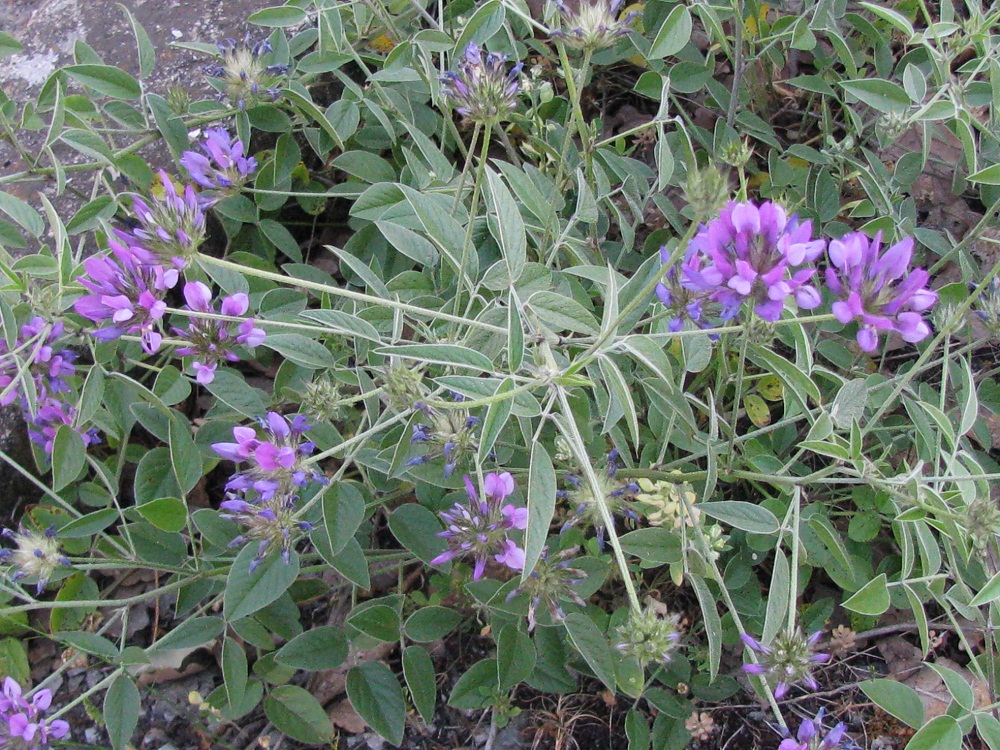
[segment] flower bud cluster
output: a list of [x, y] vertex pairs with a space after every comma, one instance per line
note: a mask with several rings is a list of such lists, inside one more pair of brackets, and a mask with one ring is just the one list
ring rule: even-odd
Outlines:
[[9, 564], [11, 568], [9, 575], [13, 582], [23, 578], [33, 578], [36, 582], [36, 593], [41, 594], [52, 575], [59, 567], [71, 565], [69, 560], [61, 554], [54, 526], [50, 526], [42, 534], [22, 527], [17, 533], [7, 528], [0, 531], [0, 536], [13, 542], [14, 548], [0, 548], [0, 563]]
[[595, 529], [599, 546], [603, 549], [606, 530], [602, 506], [606, 508], [610, 517], [621, 514], [634, 521], [638, 520], [638, 516], [628, 503], [641, 488], [634, 482], [623, 482], [615, 478], [619, 467], [617, 449], [609, 452], [603, 472], [597, 472], [598, 487], [596, 491], [586, 480], [575, 474], [568, 474], [564, 477], [573, 489], [566, 491], [560, 491], [557, 496], [567, 499], [571, 507], [575, 507], [574, 513], [563, 525], [561, 533], [576, 525], [590, 526]]
[[221, 62], [204, 67], [204, 72], [216, 81], [212, 83], [227, 99], [241, 111], [260, 103], [277, 100], [280, 96], [282, 79], [288, 74], [290, 67], [286, 65], [266, 63], [264, 58], [274, 51], [269, 39], [253, 43], [249, 32], [241, 42], [232, 39], [217, 43]]
[[574, 546], [552, 555], [548, 547], [544, 548], [534, 568], [527, 578], [506, 597], [508, 602], [523, 594], [528, 595], [528, 632], [533, 631], [537, 624], [536, 614], [539, 606], [545, 605], [553, 622], [561, 622], [566, 616], [562, 606], [565, 601], [570, 601], [582, 608], [587, 605], [575, 589], [588, 578], [586, 571], [574, 566], [577, 562], [574, 557], [580, 548]]
[[448, 71], [442, 79], [442, 93], [453, 102], [458, 113], [479, 124], [492, 125], [506, 119], [517, 105], [517, 98], [520, 91], [519, 78], [523, 63], [518, 63], [506, 71], [507, 56], [490, 53], [482, 54], [477, 44], [470, 42], [458, 64], [458, 71]]
[[563, 0], [556, 1], [562, 16], [563, 28], [549, 31], [552, 38], [561, 40], [566, 46], [576, 49], [594, 51], [612, 46], [616, 41], [629, 33], [631, 22], [638, 14], [634, 12], [627, 13], [624, 18], [619, 17], [625, 0], [580, 0], [571, 5]]
[[617, 628], [617, 650], [624, 655], [638, 660], [643, 667], [649, 664], [664, 663], [670, 661], [681, 639], [679, 615], [666, 613], [663, 606], [656, 603], [650, 603], [642, 611], [632, 611], [627, 621]]
[[133, 213], [135, 218], [128, 233], [119, 233], [119, 237], [130, 246], [140, 246], [155, 255], [161, 264], [168, 264], [180, 269], [186, 267], [196, 255], [205, 235], [206, 227], [204, 209], [193, 186], [189, 184], [183, 187], [180, 192], [170, 176], [165, 171], [159, 170], [161, 196], [156, 190], [149, 198], [133, 195]]
[[410, 444], [420, 444], [426, 448], [426, 453], [411, 458], [407, 461], [406, 466], [415, 466], [444, 458], [444, 477], [450, 477], [461, 459], [475, 455], [479, 447], [477, 429], [481, 419], [460, 408], [448, 409], [434, 407], [424, 402], [418, 402], [415, 407], [426, 416], [428, 421], [414, 425]]
[[815, 653], [814, 648], [822, 636], [822, 631], [817, 632], [807, 638], [799, 629], [777, 633], [770, 645], [765, 645], [745, 633], [741, 637], [744, 643], [757, 657], [757, 663], [746, 663], [742, 666], [745, 672], [760, 676], [773, 684], [774, 697], [779, 700], [783, 698], [790, 686], [802, 682], [811, 690], [817, 690], [819, 685], [812, 673], [814, 668], [830, 659], [830, 655], [826, 653]]

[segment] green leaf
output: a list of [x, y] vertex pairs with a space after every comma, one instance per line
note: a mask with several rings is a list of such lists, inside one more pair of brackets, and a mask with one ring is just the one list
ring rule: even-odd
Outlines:
[[186, 420], [182, 421], [181, 417], [175, 416], [169, 420], [169, 438], [168, 442], [173, 470], [182, 493], [187, 493], [196, 486], [202, 475], [202, 463], [200, 451], [195, 444], [189, 425]]
[[429, 723], [433, 717], [437, 699], [436, 676], [432, 659], [425, 649], [419, 646], [408, 646], [402, 654], [402, 663], [405, 680], [413, 703], [425, 723]]
[[651, 46], [648, 58], [664, 58], [678, 53], [685, 47], [690, 39], [693, 27], [692, 19], [689, 10], [683, 5], [676, 5], [660, 28]]
[[118, 3], [117, 7], [125, 14], [132, 28], [136, 41], [140, 78], [145, 78], [149, 76], [155, 67], [156, 59], [155, 49], [148, 35], [132, 13], [125, 5]]
[[86, 446], [80, 434], [69, 425], [60, 425], [57, 430], [52, 452], [53, 489], [57, 491], [65, 487], [78, 478], [86, 463]]
[[369, 340], [378, 343], [382, 343], [379, 333], [370, 323], [358, 317], [336, 310], [305, 310], [298, 316], [319, 323], [330, 328], [332, 333], [344, 334]]
[[551, 291], [540, 291], [531, 295], [526, 302], [526, 307], [532, 311], [541, 321], [555, 332], [566, 330], [576, 333], [596, 335], [600, 330], [593, 315], [576, 300]]
[[938, 664], [930, 663], [928, 667], [936, 672], [945, 684], [950, 694], [958, 705], [967, 711], [974, 711], [975, 697], [971, 686], [958, 672]]
[[448, 701], [449, 706], [463, 710], [478, 710], [492, 706], [500, 689], [498, 679], [497, 659], [493, 658], [486, 658], [472, 665], [455, 683]]
[[182, 494], [173, 472], [169, 448], [163, 447], [157, 447], [147, 452], [140, 461], [136, 470], [134, 485], [135, 498], [138, 505], [162, 497], [176, 497]]
[[62, 68], [62, 71], [78, 82], [107, 97], [118, 99], [138, 99], [141, 95], [141, 86], [130, 74], [114, 66], [90, 64], [84, 65], [73, 65]]
[[967, 180], [974, 183], [1000, 186], [1000, 164], [996, 164], [976, 172], [968, 176]]
[[330, 553], [335, 555], [341, 552], [357, 531], [366, 515], [366, 506], [364, 498], [355, 484], [348, 482], [336, 482], [324, 491], [322, 502], [323, 516], [330, 543]]
[[838, 82], [839, 85], [862, 102], [883, 113], [903, 114], [911, 107], [911, 99], [900, 85], [883, 79], [872, 78]]
[[[486, 416], [480, 427], [480, 438], [477, 453], [478, 460], [483, 463], [492, 451], [497, 439], [508, 421], [513, 407], [513, 396], [496, 401], [489, 405]], [[507, 378], [498, 386], [494, 396], [500, 396], [511, 392], [515, 388], [513, 378]]]
[[1000, 572], [998, 572], [980, 589], [970, 602], [970, 606], [974, 607], [983, 605], [991, 602], [1000, 599]]
[[297, 578], [299, 571], [299, 559], [295, 552], [291, 552], [289, 562], [285, 563], [278, 551], [274, 550], [250, 573], [250, 566], [257, 554], [257, 545], [251, 542], [242, 549], [233, 562], [227, 580], [226, 588], [223, 599], [223, 615], [227, 622], [232, 622], [247, 616], [261, 609], [279, 598]]
[[117, 660], [120, 654], [119, 650], [112, 642], [100, 635], [84, 631], [62, 631], [52, 635], [56, 639], [65, 642], [79, 650], [102, 658], [111, 661]]
[[722, 623], [718, 611], [717, 602], [703, 578], [692, 573], [689, 578], [696, 593], [704, 620], [705, 631], [708, 639], [709, 653], [709, 681], [714, 681], [718, 674], [721, 657], [722, 633]]
[[347, 676], [346, 683], [347, 694], [352, 705], [357, 712], [375, 732], [396, 746], [402, 744], [406, 710], [401, 689], [393, 673], [384, 665], [378, 662], [367, 661], [351, 669]]
[[348, 616], [346, 623], [352, 627], [371, 637], [384, 642], [391, 642], [398, 641], [401, 627], [398, 613], [389, 606], [377, 604], [357, 609]]
[[502, 250], [511, 285], [519, 279], [524, 269], [527, 249], [525, 225], [516, 201], [508, 188], [498, 174], [486, 168], [487, 188], [486, 194], [490, 204], [490, 208], [496, 217], [496, 221], [490, 223], [490, 228]]
[[681, 545], [680, 539], [671, 531], [662, 527], [650, 527], [635, 530], [624, 534], [620, 539], [622, 549], [627, 553], [635, 556], [644, 562], [655, 565], [671, 564], [680, 562], [682, 558]]
[[526, 581], [531, 575], [546, 544], [551, 523], [555, 512], [557, 480], [552, 461], [541, 441], [537, 441], [532, 445], [527, 491], [528, 522], [524, 537], [525, 563], [521, 578], [522, 582]]
[[225, 627], [223, 618], [207, 616], [209, 617], [196, 617], [184, 620], [176, 627], [149, 647], [151, 651], [158, 651], [177, 650], [193, 648], [207, 644], [221, 635]]
[[956, 750], [962, 747], [963, 731], [956, 719], [946, 714], [932, 719], [925, 725], [919, 729], [906, 745], [905, 750]]
[[248, 662], [243, 646], [230, 637], [226, 637], [223, 643], [221, 657], [224, 686], [229, 706], [236, 706], [242, 703], [245, 696], [248, 679]]
[[770, 511], [761, 506], [741, 501], [720, 501], [701, 504], [697, 506], [704, 514], [723, 522], [735, 528], [758, 534], [776, 534], [780, 526], [778, 519]]
[[297, 25], [307, 20], [307, 14], [302, 8], [286, 5], [264, 8], [251, 14], [247, 20], [251, 23], [259, 26], [280, 28]]
[[161, 497], [140, 505], [136, 507], [136, 511], [146, 520], [163, 531], [174, 533], [181, 531], [187, 525], [187, 506], [182, 500], [172, 497]]
[[262, 345], [277, 352], [289, 360], [308, 369], [332, 369], [337, 367], [337, 361], [325, 346], [301, 334], [288, 333], [290, 334], [269, 334]]
[[267, 717], [280, 731], [292, 739], [310, 745], [327, 744], [333, 738], [333, 729], [330, 720], [322, 706], [312, 694], [297, 685], [283, 685], [271, 691], [264, 701], [264, 710]]
[[389, 517], [389, 528], [398, 541], [406, 548], [427, 564], [447, 549], [447, 542], [437, 535], [442, 529], [441, 522], [430, 510], [416, 503], [408, 503], [398, 507]]
[[883, 573], [878, 576], [860, 589], [841, 605], [845, 608], [863, 615], [876, 616], [885, 612], [890, 607], [890, 599], [887, 584], [887, 576]]
[[625, 725], [625, 730], [628, 741], [628, 750], [648, 750], [650, 745], [651, 735], [650, 729], [648, 721], [642, 713], [636, 708], [630, 708], [626, 716]]
[[322, 626], [302, 633], [291, 640], [275, 653], [275, 661], [286, 666], [309, 671], [332, 669], [339, 667], [347, 657], [349, 652], [348, 641], [342, 630], [332, 626]]
[[45, 224], [38, 212], [27, 203], [19, 198], [8, 193], [0, 191], [0, 210], [7, 215], [33, 237], [38, 238], [45, 230]]
[[440, 606], [423, 606], [407, 618], [404, 627], [405, 635], [412, 640], [423, 643], [433, 642], [445, 636], [457, 627], [462, 622], [462, 616], [454, 610]]
[[5, 33], [0, 32], [0, 58], [6, 57], [23, 51], [23, 45], [13, 37]]
[[753, 344], [748, 351], [748, 356], [758, 365], [779, 377], [795, 398], [804, 412], [808, 411], [810, 399], [817, 403], [821, 400], [819, 390], [808, 374], [804, 372], [795, 364], [769, 349]]
[[433, 243], [413, 230], [391, 221], [385, 220], [381, 220], [374, 222], [377, 228], [393, 248], [402, 254], [423, 266], [433, 268], [438, 264], [440, 255]]
[[139, 692], [131, 678], [125, 675], [119, 675], [111, 685], [106, 694], [103, 706], [104, 723], [114, 750], [123, 750], [129, 742], [137, 726], [141, 708], [141, 700]]
[[572, 613], [565, 618], [564, 623], [570, 638], [574, 646], [584, 658], [595, 674], [613, 693], [616, 689], [615, 669], [610, 647], [605, 637], [594, 623], [589, 616], [579, 613]]
[[116, 508], [106, 508], [82, 516], [72, 521], [59, 529], [59, 537], [67, 539], [88, 537], [102, 531], [120, 518], [120, 514]]
[[534, 644], [529, 636], [519, 630], [516, 624], [510, 623], [503, 627], [497, 641], [497, 673], [500, 691], [512, 690], [516, 685], [529, 678], [534, 669], [537, 657]]
[[491, 373], [496, 372], [496, 367], [491, 359], [477, 350], [453, 344], [406, 344], [376, 349], [374, 353], [394, 356], [406, 359], [410, 359], [423, 363], [445, 365]]
[[219, 369], [216, 373], [215, 379], [205, 387], [220, 401], [242, 415], [253, 418], [263, 415], [267, 407], [260, 391], [251, 387], [240, 377], [231, 371]]
[[1000, 721], [991, 715], [981, 712], [976, 712], [976, 728], [980, 737], [988, 746], [990, 750], [1000, 750]]

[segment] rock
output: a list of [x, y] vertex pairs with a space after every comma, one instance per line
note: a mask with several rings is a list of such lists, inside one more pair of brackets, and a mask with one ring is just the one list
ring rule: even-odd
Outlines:
[[[19, 509], [26, 503], [36, 501], [41, 493], [37, 486], [33, 483], [21, 472], [4, 460], [0, 459], [0, 505], [0, 525], [12, 525], [14, 520], [19, 514]], [[34, 461], [21, 409], [15, 404], [0, 408], [0, 451], [31, 473], [35, 471]]]

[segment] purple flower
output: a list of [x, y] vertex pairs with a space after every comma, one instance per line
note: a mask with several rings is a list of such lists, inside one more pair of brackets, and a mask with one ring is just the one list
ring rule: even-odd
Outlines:
[[483, 57], [477, 44], [470, 42], [458, 64], [458, 72], [449, 71], [442, 77], [442, 93], [453, 101], [457, 112], [477, 123], [494, 124], [506, 119], [517, 105], [517, 97], [520, 90], [519, 77], [523, 64], [519, 62], [509, 70], [505, 71], [507, 56], [490, 53]]
[[104, 342], [128, 333], [140, 335], [143, 349], [150, 354], [155, 353], [160, 347], [162, 336], [154, 326], [163, 317], [166, 307], [164, 296], [177, 283], [179, 274], [176, 268], [166, 268], [157, 264], [155, 256], [138, 246], [130, 247], [109, 239], [110, 254], [89, 257], [83, 263], [88, 276], [78, 277], [78, 281], [92, 293], [77, 299], [73, 306], [77, 313], [97, 323], [111, 321], [112, 325], [95, 331], [94, 336]]
[[[184, 152], [179, 162], [187, 171], [192, 180], [201, 187], [224, 194], [236, 193], [258, 166], [254, 157], [245, 157], [243, 141], [231, 138], [228, 132], [223, 128], [215, 128], [207, 131], [200, 145], [204, 153], [189, 150]], [[202, 202], [210, 204], [217, 200], [219, 195]]]
[[[187, 329], [172, 328], [177, 335], [187, 340], [189, 344], [176, 350], [177, 355], [195, 357], [190, 368], [195, 372], [197, 382], [206, 385], [214, 381], [216, 368], [222, 361], [239, 362], [239, 356], [230, 349], [237, 344], [253, 348], [261, 344], [265, 339], [266, 334], [263, 330], [254, 326], [254, 319], [248, 318], [237, 322], [223, 320], [191, 317]], [[201, 282], [187, 282], [183, 290], [187, 309], [197, 313], [216, 314], [210, 288]], [[249, 308], [249, 299], [245, 293], [238, 293], [223, 298], [221, 302], [221, 314], [232, 317], [243, 317]]]
[[[712, 326], [705, 316], [705, 306], [709, 301], [709, 297], [716, 287], [709, 285], [699, 285], [692, 279], [697, 279], [702, 267], [706, 262], [706, 256], [697, 252], [689, 245], [682, 261], [668, 268], [656, 289], [657, 298], [672, 314], [669, 324], [669, 330], [675, 332], [682, 329], [685, 320], [690, 320], [704, 328]], [[664, 266], [669, 262], [671, 254], [664, 245], [659, 249], [661, 262]]]
[[460, 408], [437, 408], [423, 402], [418, 402], [413, 406], [427, 417], [430, 424], [419, 423], [414, 425], [410, 440], [411, 444], [420, 444], [425, 447], [426, 453], [412, 457], [406, 463], [407, 467], [424, 464], [439, 458], [444, 458], [444, 476], [449, 478], [461, 460], [467, 456], [475, 454], [478, 448], [477, 428], [481, 419]]
[[17, 533], [7, 528], [0, 531], [1, 536], [13, 542], [14, 549], [6, 548], [0, 549], [0, 562], [11, 565], [10, 577], [13, 582], [25, 577], [35, 578], [36, 583], [36, 593], [41, 594], [52, 575], [60, 566], [70, 566], [69, 560], [60, 553], [54, 525], [40, 533], [21, 527]]
[[61, 739], [69, 733], [69, 724], [62, 720], [48, 720], [42, 717], [51, 705], [52, 695], [51, 690], [40, 690], [29, 700], [23, 697], [20, 685], [8, 676], [4, 681], [0, 698], [0, 747], [16, 750], [47, 750], [50, 739]]
[[784, 697], [791, 685], [802, 682], [811, 690], [817, 690], [820, 686], [811, 673], [814, 667], [829, 660], [830, 655], [825, 653], [814, 653], [813, 649], [822, 636], [821, 630], [806, 638], [799, 629], [789, 632], [785, 631], [776, 635], [770, 645], [765, 645], [746, 634], [741, 635], [744, 644], [757, 655], [758, 663], [744, 663], [743, 668], [745, 672], [761, 676], [774, 684], [774, 697], [779, 700]]
[[303, 437], [311, 427], [303, 416], [297, 415], [290, 422], [278, 412], [268, 412], [265, 418], [260, 420], [261, 433], [248, 426], [238, 426], [233, 429], [235, 443], [216, 443], [211, 446], [219, 456], [235, 463], [248, 463], [249, 467], [232, 476], [226, 486], [227, 491], [245, 493], [251, 490], [261, 499], [266, 501], [279, 494], [293, 494], [313, 481], [326, 483], [324, 475], [306, 464], [305, 459], [315, 450], [315, 444]]
[[841, 722], [831, 729], [825, 736], [821, 736], [823, 731], [822, 723], [825, 709], [820, 709], [815, 719], [805, 719], [801, 722], [795, 739], [788, 737], [779, 744], [777, 750], [837, 750], [847, 744], [854, 745], [848, 738], [845, 744], [846, 725]]
[[897, 331], [906, 342], [919, 342], [931, 334], [922, 314], [937, 302], [937, 293], [927, 288], [929, 274], [923, 268], [909, 269], [913, 248], [913, 239], [905, 238], [881, 253], [881, 232], [872, 241], [862, 233], [854, 232], [831, 242], [828, 252], [831, 265], [826, 270], [827, 285], [838, 299], [831, 309], [837, 320], [846, 325], [855, 319], [860, 323], [856, 338], [860, 348], [869, 353], [876, 349], [880, 332]]
[[[53, 449], [54, 441], [58, 428], [63, 425], [73, 426], [76, 409], [65, 402], [54, 398], [47, 398], [40, 402], [36, 413], [32, 415], [25, 414], [30, 422], [28, 429], [29, 438], [34, 442], [42, 446], [45, 452], [51, 454]], [[97, 430], [93, 428], [85, 430], [82, 426], [76, 426], [75, 430], [83, 439], [85, 445], [96, 444], [100, 442]]]
[[37, 315], [29, 322], [21, 326], [21, 335], [11, 350], [4, 339], [0, 338], [0, 406], [11, 404], [20, 396], [22, 405], [28, 405], [18, 378], [24, 361], [27, 365], [27, 372], [31, 375], [38, 400], [44, 400], [52, 394], [67, 392], [69, 387], [64, 378], [75, 374], [75, 353], [67, 349], [55, 351], [54, 342], [62, 336], [64, 329], [63, 322], [52, 323]]
[[133, 196], [133, 212], [138, 223], [128, 232], [117, 230], [118, 237], [130, 246], [138, 245], [148, 250], [163, 264], [169, 264], [179, 269], [184, 268], [196, 254], [205, 234], [205, 212], [192, 185], [186, 185], [182, 194], [178, 192], [171, 177], [161, 169], [159, 173], [163, 197], [148, 200], [138, 195]]
[[588, 575], [585, 571], [574, 566], [578, 562], [573, 556], [579, 551], [579, 547], [571, 547], [554, 555], [550, 554], [549, 548], [545, 546], [534, 568], [526, 579], [506, 597], [508, 602], [523, 594], [528, 595], [528, 631], [534, 630], [537, 624], [536, 613], [539, 606], [544, 604], [553, 622], [560, 622], [566, 618], [562, 603], [567, 600], [581, 607], [586, 607], [586, 602], [574, 589], [587, 579]]
[[440, 514], [447, 528], [438, 535], [448, 540], [450, 549], [430, 561], [432, 565], [439, 565], [458, 557], [472, 557], [474, 561], [473, 580], [479, 580], [484, 573], [489, 557], [513, 570], [522, 570], [525, 562], [525, 553], [508, 535], [509, 530], [517, 528], [522, 529], [526, 526], [526, 515], [522, 517], [518, 509], [502, 502], [514, 492], [515, 486], [511, 474], [505, 473], [490, 473], [484, 478], [482, 498], [469, 476], [464, 477], [470, 505], [456, 503], [451, 509]]
[[259, 498], [257, 502], [249, 502], [231, 495], [220, 504], [221, 516], [239, 523], [243, 528], [243, 532], [229, 543], [230, 548], [240, 547], [249, 541], [257, 543], [257, 553], [250, 565], [250, 573], [255, 570], [271, 550], [278, 549], [286, 565], [290, 562], [291, 552], [301, 535], [312, 530], [312, 524], [295, 519], [296, 495], [284, 492], [279, 494], [271, 494], [267, 499]]
[[815, 272], [814, 268], [804, 265], [815, 260], [823, 252], [824, 240], [813, 240], [810, 221], [799, 223], [795, 217], [788, 218], [783, 208], [768, 201], [759, 206], [749, 202], [738, 204], [730, 201], [715, 220], [700, 229], [687, 248], [702, 256], [696, 261], [686, 262], [683, 271], [682, 282], [686, 288], [699, 293], [710, 293], [712, 299], [723, 305], [723, 319], [728, 320], [736, 316], [744, 301], [752, 303], [757, 316], [772, 322], [779, 319], [787, 297], [794, 296], [799, 307], [812, 310], [822, 302], [819, 293], [809, 282]]
[[550, 30], [550, 36], [562, 40], [567, 46], [578, 49], [596, 50], [611, 46], [620, 38], [629, 33], [631, 21], [639, 14], [632, 11], [623, 18], [618, 18], [625, 0], [580, 0], [572, 6], [561, 0], [555, 0], [563, 17], [564, 29]]
[[620, 513], [634, 521], [638, 520], [637, 514], [627, 505], [628, 501], [641, 489], [636, 482], [621, 482], [616, 477], [619, 466], [617, 449], [613, 449], [608, 454], [603, 472], [596, 473], [598, 484], [597, 492], [577, 474], [571, 473], [566, 475], [565, 479], [573, 489], [569, 491], [561, 491], [557, 494], [576, 506], [574, 514], [564, 523], [560, 534], [577, 524], [592, 526], [595, 530], [599, 547], [603, 549], [606, 530], [604, 516], [600, 506], [605, 506], [611, 518]]
[[220, 64], [205, 66], [205, 73], [214, 79], [213, 85], [241, 111], [260, 102], [277, 100], [281, 94], [281, 79], [289, 72], [289, 65], [265, 64], [264, 57], [274, 51], [268, 39], [253, 44], [249, 32], [241, 43], [232, 38], [217, 44], [221, 59]]

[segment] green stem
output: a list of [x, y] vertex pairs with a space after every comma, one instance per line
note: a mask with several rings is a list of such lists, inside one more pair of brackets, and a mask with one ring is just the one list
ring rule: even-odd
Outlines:
[[488, 126], [484, 129], [479, 162], [477, 166], [477, 172], [474, 184], [469, 214], [469, 220], [465, 237], [459, 266], [456, 270], [456, 289], [452, 307], [457, 312], [460, 308], [460, 302], [463, 283], [468, 285], [469, 300], [466, 309], [466, 316], [470, 315], [475, 295], [475, 282], [467, 272], [469, 255], [471, 248], [473, 232], [477, 215], [479, 201], [482, 191], [482, 185], [487, 161], [491, 130]]

